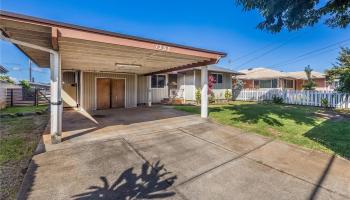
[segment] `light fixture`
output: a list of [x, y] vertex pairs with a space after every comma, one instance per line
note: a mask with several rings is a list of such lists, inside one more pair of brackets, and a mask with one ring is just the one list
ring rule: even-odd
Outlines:
[[129, 69], [140, 68], [141, 66], [142, 65], [132, 64], [127, 64], [119, 63], [115, 63], [115, 66], [119, 69]]

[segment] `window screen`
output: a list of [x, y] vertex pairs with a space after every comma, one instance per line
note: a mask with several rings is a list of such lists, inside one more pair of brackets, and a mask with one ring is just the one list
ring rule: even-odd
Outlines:
[[223, 75], [221, 74], [215, 74], [213, 73], [212, 75], [216, 81], [216, 84], [222, 84], [223, 82]]
[[260, 87], [259, 82], [259, 80], [254, 80], [254, 88], [259, 88]]
[[284, 80], [284, 87], [287, 88], [293, 88], [293, 80]]
[[277, 79], [273, 79], [272, 82], [272, 88], [277, 88]]
[[269, 80], [260, 80], [260, 88], [271, 88], [272, 84], [270, 83], [273, 81]]
[[152, 88], [164, 88], [165, 86], [165, 75], [152, 75], [151, 80]]

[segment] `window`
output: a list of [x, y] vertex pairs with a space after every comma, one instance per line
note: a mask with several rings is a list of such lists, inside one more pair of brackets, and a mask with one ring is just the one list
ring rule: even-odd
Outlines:
[[277, 79], [273, 79], [272, 82], [272, 88], [277, 88], [278, 83], [277, 85]]
[[223, 75], [222, 74], [218, 74], [212, 73], [211, 75], [213, 76], [216, 81], [216, 84], [222, 84], [223, 82]]
[[258, 89], [260, 87], [259, 84], [259, 80], [254, 80], [254, 88]]
[[271, 88], [271, 80], [260, 80], [260, 88]]
[[165, 82], [166, 78], [165, 75], [152, 75], [151, 80], [151, 87], [154, 88], [164, 88], [165, 86]]
[[284, 88], [294, 88], [293, 80], [284, 80]]
[[272, 79], [270, 80], [254, 80], [254, 88], [277, 88], [277, 79]]

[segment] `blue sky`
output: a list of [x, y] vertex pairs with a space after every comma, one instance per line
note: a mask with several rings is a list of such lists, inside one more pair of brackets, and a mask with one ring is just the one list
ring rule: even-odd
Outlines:
[[[219, 65], [234, 69], [242, 69], [250, 67], [272, 67], [279, 70], [290, 71], [303, 70], [305, 66], [310, 65], [314, 70], [323, 71], [331, 66], [338, 54], [339, 46], [338, 42], [347, 40], [343, 45], [350, 46], [350, 28], [344, 29], [332, 29], [321, 24], [293, 32], [284, 31], [280, 33], [274, 34], [256, 29], [256, 25], [263, 19], [256, 11], [245, 12], [234, 4], [234, 0], [223, 0], [215, 2], [207, 0], [180, 0], [174, 1], [148, 0], [108, 1], [70, 0], [50, 1], [28, 0], [24, 1], [8, 0], [1, 0], [0, 4], [1, 10], [9, 11], [64, 22], [106, 30], [154, 39], [226, 52], [228, 56], [221, 61]], [[12, 45], [1, 41], [0, 63], [9, 68], [11, 76], [19, 80], [28, 78], [28, 59]], [[48, 70], [34, 67], [34, 76], [37, 81], [44, 82], [49, 81]], [[329, 46], [324, 50], [311, 54], [307, 53]], [[304, 54], [309, 55], [295, 59]]]

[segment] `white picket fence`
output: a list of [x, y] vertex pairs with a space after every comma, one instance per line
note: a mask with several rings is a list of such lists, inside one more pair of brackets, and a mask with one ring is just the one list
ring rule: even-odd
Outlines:
[[316, 106], [321, 106], [321, 99], [328, 99], [328, 107], [348, 109], [350, 108], [350, 94], [331, 91], [298, 91], [294, 90], [274, 89], [245, 89], [243, 90], [233, 90], [233, 100], [252, 101], [271, 101], [274, 96], [282, 97], [284, 103], [289, 104], [303, 105]]

